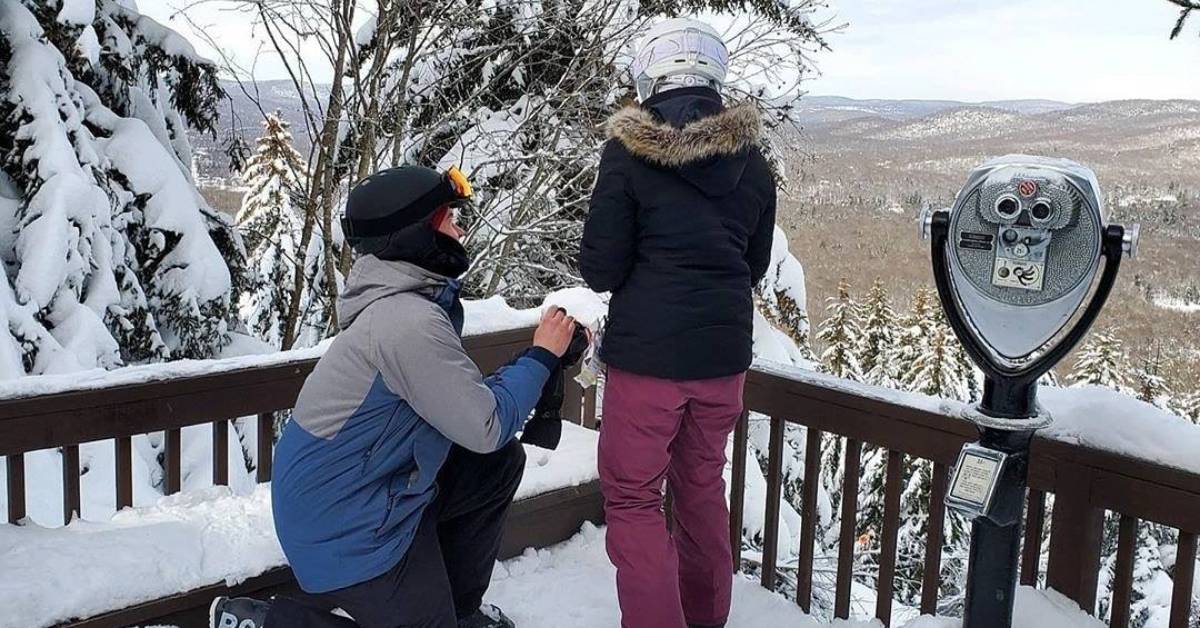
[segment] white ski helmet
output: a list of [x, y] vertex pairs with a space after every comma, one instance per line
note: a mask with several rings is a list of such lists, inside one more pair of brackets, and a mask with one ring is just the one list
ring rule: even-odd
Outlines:
[[639, 100], [644, 101], [666, 85], [681, 87], [706, 86], [720, 90], [726, 78], [728, 61], [728, 51], [719, 34], [709, 25], [693, 19], [675, 18], [660, 22], [650, 29], [642, 40], [632, 64], [631, 69]]

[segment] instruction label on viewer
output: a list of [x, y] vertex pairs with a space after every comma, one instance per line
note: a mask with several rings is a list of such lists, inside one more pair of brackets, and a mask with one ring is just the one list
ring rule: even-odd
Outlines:
[[951, 494], [956, 498], [965, 501], [983, 505], [988, 501], [996, 476], [999, 466], [999, 461], [968, 453], [962, 459]]

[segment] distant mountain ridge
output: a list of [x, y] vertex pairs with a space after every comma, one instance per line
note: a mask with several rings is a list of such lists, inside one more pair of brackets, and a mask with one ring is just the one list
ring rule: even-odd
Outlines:
[[798, 108], [803, 118], [829, 112], [844, 112], [853, 114], [872, 115], [897, 120], [903, 120], [924, 117], [952, 109], [975, 107], [984, 107], [1003, 110], [1021, 114], [1036, 114], [1064, 110], [1076, 107], [1081, 104], [1042, 99], [1026, 99], [973, 102], [949, 100], [893, 99], [857, 99], [838, 96], [804, 96]]
[[996, 155], [1008, 152], [1035, 153], [1067, 157], [1093, 164], [1100, 169], [1111, 167], [1116, 180], [1169, 177], [1176, 182], [1196, 180], [1193, 169], [1200, 160], [1200, 100], [1125, 100], [1077, 104], [1038, 100], [980, 102], [860, 100], [837, 97], [806, 97], [797, 110], [802, 130], [798, 145], [814, 154], [835, 154], [845, 152], [861, 155], [897, 154], [898, 162], [911, 162], [918, 154], [926, 164], [944, 160], [952, 171], [962, 167], [960, 160], [948, 160], [950, 156]]
[[838, 205], [865, 198], [882, 207], [891, 207], [907, 196], [919, 193], [925, 200], [948, 204], [966, 172], [988, 158], [1011, 153], [1034, 154], [1073, 159], [1094, 168], [1109, 190], [1123, 189], [1122, 197], [1156, 197], [1175, 189], [1200, 190], [1200, 100], [1125, 100], [1077, 104], [1048, 101], [1004, 101], [992, 102], [856, 100], [838, 97], [806, 97], [797, 110], [802, 125], [793, 142], [786, 143], [797, 152], [792, 161], [810, 184], [800, 186], [812, 202]]
[[[1105, 151], [1118, 146], [1144, 153], [1148, 148], [1168, 146], [1187, 163], [1197, 158], [1196, 124], [1200, 117], [1200, 101], [1176, 100], [1127, 100], [1092, 103], [1071, 103], [1045, 99], [1026, 99], [973, 102], [953, 100], [858, 99], [826, 95], [802, 97], [795, 111], [806, 135], [802, 142], [820, 154], [824, 145], [889, 152], [881, 143], [934, 144], [1002, 140], [1006, 144], [1052, 153]], [[192, 138], [197, 149], [197, 168], [202, 177], [229, 177], [228, 160], [222, 152], [235, 133], [252, 144], [260, 133], [262, 113], [278, 111], [291, 126], [297, 149], [306, 154], [310, 145], [302, 101], [289, 80], [276, 80], [240, 85], [234, 81], [221, 82], [231, 99], [231, 105], [223, 105], [218, 137], [198, 136]], [[317, 104], [323, 105], [329, 86], [316, 85]], [[944, 158], [947, 152], [940, 148], [932, 158]], [[1002, 150], [998, 144], [988, 149]], [[912, 145], [903, 150], [911, 154]]]

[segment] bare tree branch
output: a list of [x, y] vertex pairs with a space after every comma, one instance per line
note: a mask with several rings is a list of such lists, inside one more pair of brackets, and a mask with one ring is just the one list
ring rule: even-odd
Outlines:
[[1182, 32], [1188, 18], [1193, 10], [1200, 10], [1200, 0], [1166, 0], [1169, 2], [1182, 8], [1175, 25], [1170, 34], [1170, 39], [1176, 39]]

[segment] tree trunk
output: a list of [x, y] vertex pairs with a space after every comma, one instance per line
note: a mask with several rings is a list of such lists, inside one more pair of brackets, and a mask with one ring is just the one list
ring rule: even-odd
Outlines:
[[[339, 26], [331, 89], [317, 149], [316, 162], [307, 197], [305, 224], [295, 262], [295, 278], [287, 317], [284, 338], [284, 349], [290, 349], [299, 335], [299, 316], [305, 287], [304, 282], [306, 254], [312, 234], [312, 224], [315, 212], [320, 212], [323, 230], [322, 239], [324, 246], [325, 278], [333, 286], [325, 288], [334, 292], [332, 296], [336, 300], [336, 280], [332, 258], [332, 243], [331, 226], [333, 192], [337, 184], [333, 171], [338, 146], [337, 129], [343, 106], [344, 87], [343, 82], [351, 38], [345, 28]], [[332, 308], [330, 320], [331, 328], [337, 328], [336, 310]], [[337, 2], [334, 12], [345, 10], [345, 0]], [[348, 26], [349, 18], [342, 22]]]
[[[387, 67], [387, 58], [391, 53], [394, 42], [393, 36], [396, 25], [393, 13], [393, 3], [387, 0], [380, 0], [378, 7], [377, 36], [376, 46], [371, 64], [371, 73], [368, 77], [366, 95], [360, 97], [366, 104], [366, 110], [362, 121], [363, 131], [359, 143], [359, 150], [355, 181], [360, 181], [370, 175], [377, 167], [377, 149], [379, 134], [380, 92]], [[347, 245], [343, 245], [339, 262], [339, 271], [344, 276], [348, 275], [352, 262], [351, 248]]]

